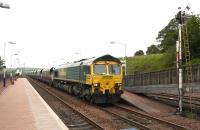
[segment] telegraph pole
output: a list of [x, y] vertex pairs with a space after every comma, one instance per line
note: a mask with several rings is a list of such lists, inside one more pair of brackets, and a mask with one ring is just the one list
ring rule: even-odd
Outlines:
[[178, 23], [178, 33], [179, 33], [178, 37], [178, 41], [176, 43], [176, 55], [177, 63], [176, 61], [177, 65], [178, 79], [178, 86], [179, 102], [179, 114], [182, 114], [182, 102], [183, 96], [182, 81], [182, 48], [181, 50], [182, 43], [181, 38], [182, 40], [181, 34], [181, 30], [183, 22], [182, 19], [182, 11], [180, 9], [181, 9], [179, 6], [178, 10], [179, 9], [179, 11], [176, 16], [176, 19]]
[[[179, 99], [179, 114], [182, 114], [182, 109], [183, 93], [183, 75], [182, 58], [182, 47], [184, 43], [184, 48], [186, 64], [187, 70], [189, 65], [190, 67], [190, 58], [188, 60], [188, 56], [190, 57], [189, 48], [189, 46], [188, 39], [185, 38], [187, 34], [187, 31], [185, 31], [185, 28], [187, 28], [186, 24], [187, 13], [185, 12], [189, 11], [190, 7], [190, 5], [187, 5], [185, 11], [181, 11], [181, 9], [180, 7], [178, 8], [179, 10], [175, 17], [178, 24], [178, 41], [176, 43], [176, 58], [178, 78], [178, 83]], [[188, 72], [188, 69], [187, 72], [188, 73], [191, 75], [192, 74]], [[189, 79], [192, 79], [190, 78], [186, 77]], [[183, 37], [182, 35], [183, 33]], [[186, 47], [187, 45], [187, 49]]]

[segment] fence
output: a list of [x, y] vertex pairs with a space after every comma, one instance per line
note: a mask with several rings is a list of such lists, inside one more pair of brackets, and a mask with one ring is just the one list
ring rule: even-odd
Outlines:
[[[143, 73], [131, 75], [127, 75], [124, 79], [125, 79], [125, 86], [129, 87], [132, 86], [137, 86], [152, 85], [169, 84], [177, 84], [178, 82], [178, 76], [177, 69], [175, 68], [171, 68], [173, 69], [169, 69], [155, 72]], [[193, 82], [200, 82], [200, 65], [193, 65], [192, 68], [192, 74]], [[183, 68], [183, 83], [187, 83], [187, 77], [185, 68]]]

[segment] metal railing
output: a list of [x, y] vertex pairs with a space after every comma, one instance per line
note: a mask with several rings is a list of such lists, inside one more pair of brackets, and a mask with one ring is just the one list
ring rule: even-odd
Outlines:
[[[160, 71], [144, 73], [135, 74], [131, 75], [128, 75], [124, 77], [124, 85], [128, 87], [133, 86], [137, 86], [152, 85], [169, 84], [177, 84], [178, 82], [177, 69], [175, 68], [170, 68], [172, 69], [168, 69]], [[193, 82], [200, 82], [200, 65], [193, 65], [192, 68], [192, 74]], [[188, 83], [186, 75], [186, 70], [187, 69], [183, 68], [183, 83]]]

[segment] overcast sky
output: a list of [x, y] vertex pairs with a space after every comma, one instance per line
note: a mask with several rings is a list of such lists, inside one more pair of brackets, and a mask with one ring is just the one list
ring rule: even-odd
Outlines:
[[[12, 45], [6, 44], [6, 65], [10, 68], [11, 59], [11, 55], [17, 51], [20, 51], [20, 61], [21, 67], [24, 62], [27, 67], [44, 67], [51, 66], [63, 63], [66, 61], [73, 61], [82, 58], [86, 58], [108, 54], [118, 57], [124, 56], [124, 49], [123, 45], [116, 44], [114, 45], [108, 44], [112, 41], [114, 41], [127, 44], [127, 55], [132, 56], [137, 50], [141, 49], [144, 51], [152, 44], [156, 44], [156, 38], [159, 31], [168, 24], [169, 20], [173, 18], [177, 12], [177, 8], [180, 6], [185, 8], [189, 1], [192, 5], [191, 12], [200, 13], [200, 0], [119, 0], [0, 0], [2, 2], [9, 4], [11, 8], [10, 10], [0, 8], [0, 54], [3, 58], [4, 43], [11, 41], [16, 43], [16, 45]], [[17, 56], [12, 56], [12, 63], [14, 67], [18, 65], [16, 61]]]

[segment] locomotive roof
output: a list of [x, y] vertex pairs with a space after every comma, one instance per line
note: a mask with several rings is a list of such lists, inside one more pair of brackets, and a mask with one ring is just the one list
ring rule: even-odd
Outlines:
[[55, 67], [55, 69], [65, 68], [78, 66], [83, 65], [89, 66], [90, 65], [93, 63], [95, 63], [99, 61], [114, 61], [120, 64], [121, 64], [121, 61], [119, 59], [107, 54], [108, 55], [106, 55], [99, 57], [95, 58], [95, 57], [88, 59], [84, 59], [73, 63], [69, 63]]
[[107, 55], [102, 56], [97, 58], [93, 61], [94, 63], [100, 61], [114, 61], [120, 64], [121, 64], [121, 61], [119, 59], [107, 54]]

